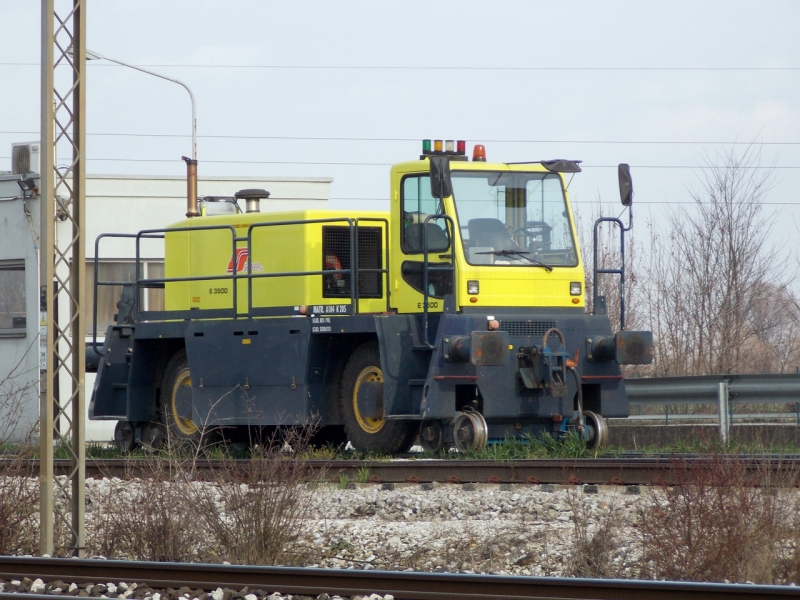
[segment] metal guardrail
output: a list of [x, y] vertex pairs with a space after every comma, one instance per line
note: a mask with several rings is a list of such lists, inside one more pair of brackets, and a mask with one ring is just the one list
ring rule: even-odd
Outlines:
[[[724, 375], [689, 376], [652, 378], [632, 378], [624, 379], [629, 402], [633, 406], [666, 406], [665, 419], [669, 423], [669, 406], [681, 406], [701, 404], [717, 405], [720, 434], [723, 441], [727, 441], [731, 422], [736, 415], [733, 411], [734, 404], [794, 404], [794, 412], [782, 413], [788, 417], [793, 416], [800, 425], [800, 374], [728, 374]], [[692, 415], [680, 415], [680, 418], [692, 418]], [[697, 418], [709, 419], [709, 415], [701, 415]], [[748, 419], [754, 415], [747, 413]]]

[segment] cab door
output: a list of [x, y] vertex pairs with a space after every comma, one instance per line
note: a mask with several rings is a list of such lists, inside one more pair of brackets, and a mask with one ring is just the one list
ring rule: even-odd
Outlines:
[[424, 241], [428, 249], [428, 271], [427, 284], [429, 312], [442, 312], [445, 294], [453, 294], [453, 224], [446, 216], [444, 199], [436, 198], [431, 193], [430, 172], [401, 173], [393, 171], [392, 178], [393, 193], [392, 198], [392, 293], [391, 306], [400, 313], [422, 313], [423, 309], [425, 284], [424, 263]]

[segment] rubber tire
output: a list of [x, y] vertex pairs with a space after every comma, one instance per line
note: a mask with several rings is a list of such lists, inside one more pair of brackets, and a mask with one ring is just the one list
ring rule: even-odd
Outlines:
[[373, 369], [382, 375], [379, 349], [376, 340], [360, 345], [351, 355], [343, 372], [340, 397], [340, 408], [347, 437], [355, 449], [362, 452], [392, 455], [407, 452], [413, 444], [419, 431], [419, 423], [415, 421], [391, 420], [383, 420], [380, 429], [374, 432], [367, 431], [360, 425], [354, 400], [354, 396], [359, 378], [366, 369]]
[[160, 404], [161, 419], [166, 435], [161, 444], [168, 448], [171, 442], [180, 445], [189, 445], [196, 448], [200, 446], [203, 437], [200, 429], [189, 419], [180, 419], [177, 414], [177, 410], [175, 406], [175, 394], [181, 386], [191, 385], [188, 362], [185, 350], [181, 350], [172, 357], [167, 365], [161, 389]]

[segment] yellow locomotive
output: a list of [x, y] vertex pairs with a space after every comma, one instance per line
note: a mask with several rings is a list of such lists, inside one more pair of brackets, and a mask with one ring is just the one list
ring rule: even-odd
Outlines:
[[[390, 212], [314, 210], [273, 213], [259, 212], [265, 190], [243, 190], [227, 201], [194, 199], [191, 177], [187, 219], [166, 228], [139, 232], [137, 242], [158, 236], [165, 239], [165, 277], [139, 280], [123, 289], [117, 321], [105, 334], [90, 406], [90, 419], [118, 419], [116, 439], [125, 450], [139, 443], [158, 446], [165, 433], [191, 440], [212, 429], [240, 435], [252, 428], [316, 422], [325, 440], [350, 443], [359, 450], [392, 454], [406, 451], [417, 439], [427, 450], [479, 448], [490, 441], [546, 431], [558, 436], [575, 427], [595, 447], [608, 436], [604, 417], [627, 417], [628, 405], [619, 363], [649, 363], [652, 344], [650, 332], [613, 331], [606, 314], [585, 314], [585, 275], [564, 176], [580, 171], [578, 162], [562, 160], [521, 163], [486, 163], [484, 146], [476, 145], [470, 162], [463, 143], [424, 140], [420, 159], [391, 167]], [[138, 301], [145, 287], [165, 287], [165, 311], [142, 311]], [[621, 168], [622, 201], [630, 205], [630, 176]]]

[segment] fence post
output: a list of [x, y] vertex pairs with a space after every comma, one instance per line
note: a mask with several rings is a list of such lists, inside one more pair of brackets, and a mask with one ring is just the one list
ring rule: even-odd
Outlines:
[[718, 396], [719, 430], [720, 436], [720, 440], [723, 445], [728, 443], [729, 435], [729, 429], [730, 425], [728, 409], [729, 403], [729, 398], [728, 381], [726, 380], [719, 383]]

